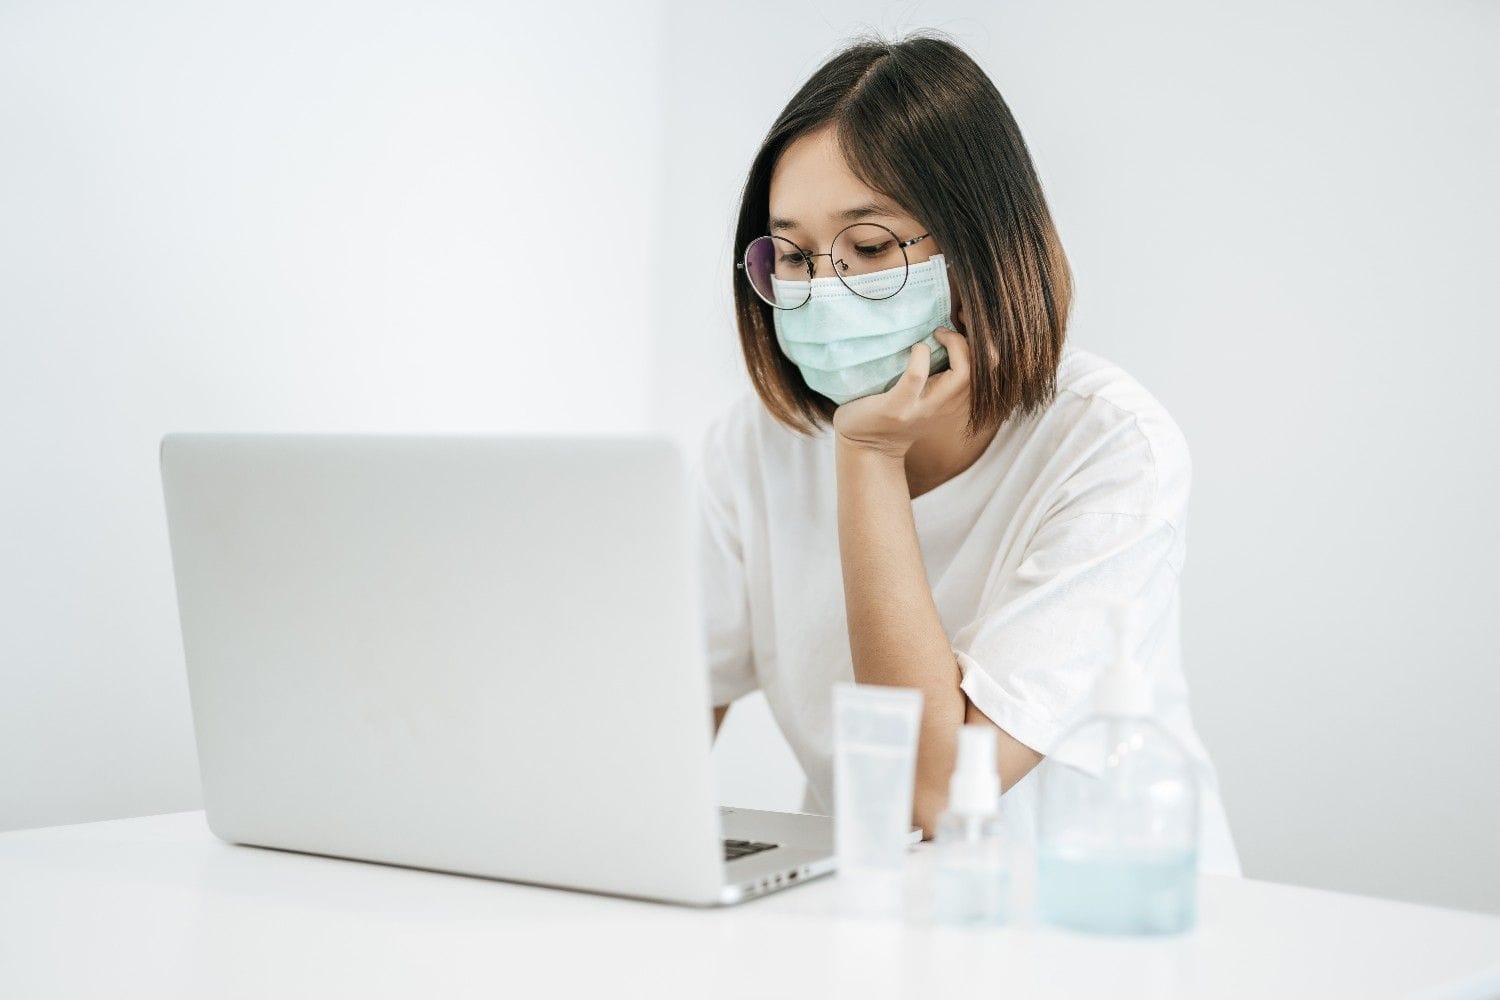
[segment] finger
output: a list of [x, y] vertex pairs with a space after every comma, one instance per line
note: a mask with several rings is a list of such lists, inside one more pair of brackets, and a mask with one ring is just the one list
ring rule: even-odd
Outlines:
[[890, 391], [894, 402], [901, 406], [911, 405], [920, 397], [927, 380], [930, 367], [931, 350], [927, 345], [919, 342], [911, 349], [906, 370], [896, 384]]
[[927, 396], [946, 398], [968, 392], [969, 366], [966, 338], [956, 332], [940, 328], [934, 335], [948, 351], [949, 369], [928, 378]]
[[935, 337], [947, 349], [950, 369], [963, 379], [967, 379], [970, 373], [970, 351], [967, 337], [951, 329], [939, 328], [935, 333]]

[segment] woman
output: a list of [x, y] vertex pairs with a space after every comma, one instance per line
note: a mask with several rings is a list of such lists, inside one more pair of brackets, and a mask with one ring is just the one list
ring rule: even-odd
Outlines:
[[734, 292], [741, 345], [753, 387], [712, 422], [696, 474], [715, 729], [731, 701], [759, 687], [809, 779], [805, 810], [828, 813], [832, 805], [831, 683], [841, 680], [919, 688], [925, 696], [916, 767], [913, 822], [930, 832], [945, 803], [961, 723], [994, 726], [1008, 827], [1026, 837], [1033, 829], [1037, 767], [1066, 729], [1087, 714], [1093, 682], [1114, 649], [1109, 602], [1126, 598], [1139, 614], [1138, 656], [1151, 672], [1157, 714], [1202, 763], [1201, 870], [1239, 874], [1211, 763], [1191, 721], [1179, 645], [1179, 588], [1191, 466], [1185, 438], [1160, 404], [1127, 374], [1098, 355], [1063, 344], [1071, 297], [1070, 271], [1022, 137], [1000, 93], [973, 60], [945, 39], [918, 36], [896, 43], [860, 40], [822, 66], [781, 112], [751, 167], [739, 214]]

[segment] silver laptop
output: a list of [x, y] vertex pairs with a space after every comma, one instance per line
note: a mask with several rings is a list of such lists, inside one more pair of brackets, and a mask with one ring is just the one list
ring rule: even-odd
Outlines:
[[669, 438], [656, 436], [221, 434], [172, 433], [162, 438], [160, 460], [179, 610], [208, 826], [225, 841], [688, 904], [732, 903], [823, 875], [834, 869], [832, 820], [828, 817], [719, 807], [710, 774], [712, 723], [699, 619], [692, 508], [681, 453]]

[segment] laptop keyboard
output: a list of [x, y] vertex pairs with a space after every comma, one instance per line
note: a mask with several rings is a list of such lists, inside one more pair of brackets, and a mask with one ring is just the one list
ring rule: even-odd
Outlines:
[[724, 839], [725, 860], [730, 861], [780, 846], [775, 844], [732, 839]]

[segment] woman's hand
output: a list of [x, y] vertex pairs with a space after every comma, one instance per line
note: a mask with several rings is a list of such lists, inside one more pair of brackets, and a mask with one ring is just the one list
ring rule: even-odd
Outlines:
[[949, 427], [967, 421], [970, 395], [970, 354], [966, 336], [952, 330], [941, 327], [935, 331], [935, 338], [947, 349], [950, 368], [929, 376], [931, 349], [921, 342], [912, 348], [907, 368], [897, 383], [885, 392], [849, 401], [834, 411], [833, 424], [837, 435], [846, 443], [896, 458], [904, 458], [913, 443], [935, 425]]

